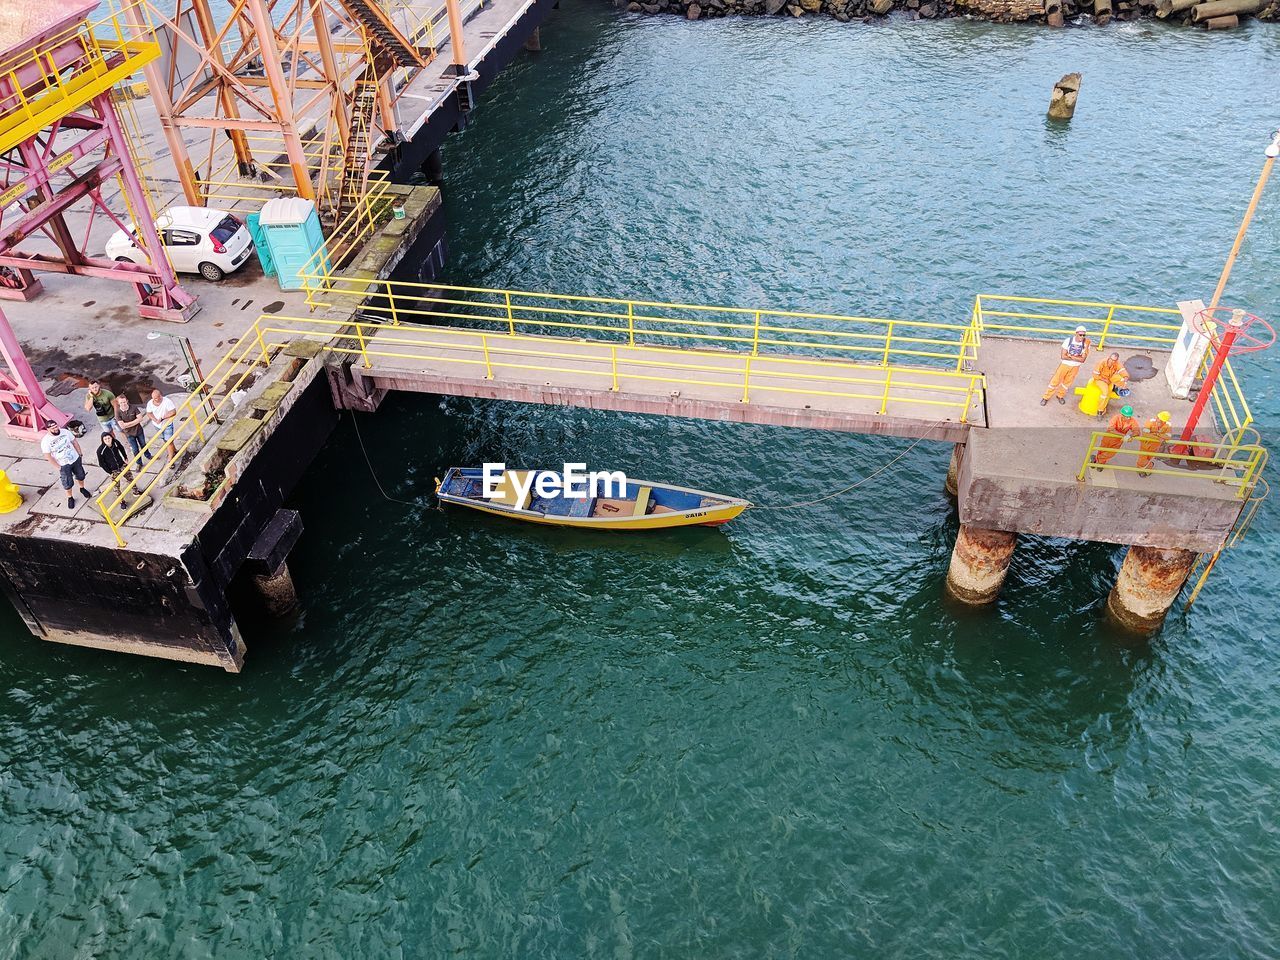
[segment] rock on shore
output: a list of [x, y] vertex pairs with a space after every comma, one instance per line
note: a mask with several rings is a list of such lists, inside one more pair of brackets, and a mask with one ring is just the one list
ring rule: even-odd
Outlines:
[[[1251, 17], [1263, 20], [1280, 20], [1280, 0], [1104, 0], [660, 0], [648, 3], [633, 2], [624, 4], [629, 12], [677, 14], [691, 20], [734, 15], [804, 16], [827, 15], [842, 21], [871, 20], [899, 10], [915, 19], [930, 19], [957, 16], [969, 16], [996, 22], [1038, 22], [1057, 27], [1084, 14], [1098, 24], [1152, 17], [1204, 27], [1221, 28]], [[620, 7], [625, 0], [614, 0]]]

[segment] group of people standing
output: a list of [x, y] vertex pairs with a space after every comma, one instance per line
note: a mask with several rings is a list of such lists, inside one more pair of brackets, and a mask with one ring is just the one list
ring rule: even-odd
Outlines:
[[[1138, 438], [1141, 453], [1136, 460], [1139, 477], [1150, 476], [1150, 467], [1159, 452], [1172, 438], [1171, 413], [1162, 410], [1143, 425], [1134, 417], [1134, 408], [1126, 403], [1108, 423], [1107, 431], [1091, 461], [1096, 470], [1108, 463], [1129, 437]], [[1061, 345], [1059, 363], [1039, 403], [1043, 407], [1055, 396], [1060, 404], [1065, 404], [1067, 392], [1072, 386], [1081, 366], [1086, 362], [1093, 347], [1084, 326], [1077, 326], [1072, 336], [1066, 338]], [[1100, 391], [1096, 413], [1099, 418], [1104, 416], [1113, 392], [1118, 392], [1127, 387], [1129, 375], [1117, 352], [1113, 352], [1098, 365], [1094, 377]]]
[[[99, 466], [113, 477], [124, 475], [137, 493], [136, 483], [126, 464], [140, 453], [147, 462], [153, 458], [146, 449], [148, 424], [159, 429], [166, 446], [170, 467], [177, 457], [173, 438], [178, 410], [172, 400], [164, 396], [159, 389], [153, 389], [145, 406], [137, 406], [123, 391], [118, 395], [103, 387], [97, 379], [90, 382], [83, 409], [94, 413], [101, 430], [100, 443], [96, 452]], [[75, 508], [73, 487], [78, 481], [80, 493], [87, 498], [92, 494], [86, 488], [82, 448], [72, 432], [53, 421], [46, 421], [41, 447], [46, 458], [59, 472], [60, 483], [66, 493], [68, 508]]]

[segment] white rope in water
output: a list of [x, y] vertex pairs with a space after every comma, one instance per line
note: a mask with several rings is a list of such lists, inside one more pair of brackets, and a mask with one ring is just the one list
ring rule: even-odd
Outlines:
[[386, 493], [374, 469], [358, 425], [358, 418], [353, 411], [349, 411], [358, 441], [371, 477], [380, 494], [388, 501], [412, 507], [421, 509], [423, 505], [393, 497]]

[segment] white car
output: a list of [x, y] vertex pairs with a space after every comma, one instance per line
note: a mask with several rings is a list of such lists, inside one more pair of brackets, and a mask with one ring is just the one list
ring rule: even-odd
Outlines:
[[[177, 272], [198, 273], [207, 280], [216, 282], [242, 266], [248, 259], [254, 246], [246, 225], [230, 213], [212, 208], [172, 206], [157, 218], [155, 225], [173, 268]], [[133, 227], [130, 223], [130, 231], [117, 230], [105, 245], [106, 257], [116, 261], [127, 261], [142, 265], [150, 265], [146, 253], [134, 242]]]

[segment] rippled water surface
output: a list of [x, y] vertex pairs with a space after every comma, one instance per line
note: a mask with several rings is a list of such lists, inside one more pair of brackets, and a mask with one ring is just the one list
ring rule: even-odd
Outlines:
[[[1280, 941], [1280, 685], [1276, 682], [1275, 525], [1269, 521], [1222, 563], [1200, 602], [1148, 645], [1124, 646], [1098, 620], [1121, 554], [1104, 546], [1024, 538], [996, 610], [972, 614], [945, 604], [940, 587], [957, 521], [940, 488], [948, 449], [923, 443], [874, 486], [803, 511], [754, 511], [728, 527], [619, 538], [533, 529], [427, 509], [430, 479], [450, 463], [588, 461], [776, 503], [803, 499], [871, 471], [907, 445], [902, 441], [403, 395], [361, 425], [375, 470], [398, 504], [379, 497], [349, 421], [339, 429], [296, 497], [308, 530], [293, 565], [306, 608], [295, 626], [250, 630], [251, 654], [242, 676], [37, 643], [5, 608], [0, 655], [0, 957], [1153, 957], [1273, 957]], [[1280, 30], [1255, 27], [1220, 36], [1145, 24], [1052, 32], [961, 22], [709, 21], [627, 16], [598, 1], [563, 0], [537, 57], [524, 57], [489, 93], [474, 125], [446, 150], [452, 279], [501, 286], [959, 320], [978, 290], [1165, 303], [1210, 291], [1276, 121]], [[1265, 200], [1227, 299], [1279, 314], [1280, 187]], [[1042, 120], [1052, 83], [1069, 69], [1085, 72], [1079, 112], [1067, 130]], [[1277, 414], [1275, 351], [1243, 366], [1263, 426]]]

